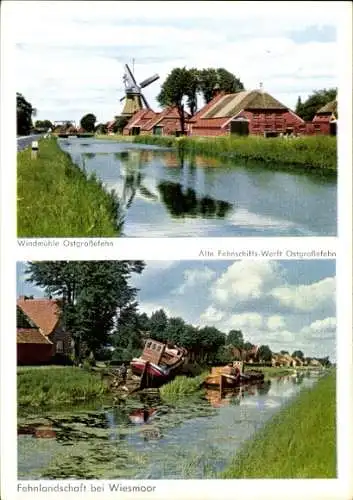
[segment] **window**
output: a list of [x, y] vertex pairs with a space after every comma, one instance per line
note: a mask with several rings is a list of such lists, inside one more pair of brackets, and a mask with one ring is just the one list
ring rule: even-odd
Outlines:
[[152, 342], [150, 341], [149, 341], [146, 346], [146, 348], [151, 348], [151, 346]]
[[64, 344], [62, 340], [60, 340], [56, 342], [56, 352], [59, 353], [63, 353], [64, 351]]
[[161, 345], [157, 345], [156, 350], [159, 352], [161, 349]]

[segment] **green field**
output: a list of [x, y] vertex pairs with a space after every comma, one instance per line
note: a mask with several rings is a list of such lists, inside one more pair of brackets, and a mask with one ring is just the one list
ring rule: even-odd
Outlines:
[[84, 370], [80, 368], [64, 366], [66, 367], [39, 367], [19, 367], [17, 371], [17, 394], [19, 407], [40, 407], [91, 401], [103, 397], [108, 394], [108, 386], [101, 379], [99, 375]]
[[222, 473], [221, 478], [225, 479], [254, 478], [294, 478], [298, 479], [309, 478], [336, 478], [336, 379], [335, 372], [331, 371], [329, 374], [320, 379], [312, 389], [304, 389], [289, 405], [285, 407], [277, 414], [256, 434], [254, 438], [249, 440], [236, 456], [226, 471]]
[[198, 154], [213, 157], [220, 157], [226, 160], [240, 160], [263, 163], [267, 168], [275, 170], [285, 167], [286, 170], [301, 171], [313, 171], [327, 175], [335, 175], [337, 171], [337, 141], [335, 137], [325, 136], [310, 136], [290, 139], [278, 138], [265, 138], [257, 136], [241, 137], [232, 136], [216, 137], [189, 137], [177, 138], [173, 136], [162, 136], [145, 135], [141, 136], [97, 136], [97, 138], [138, 143], [172, 147], [189, 154]]
[[17, 156], [17, 233], [18, 237], [111, 237], [119, 235], [121, 226], [121, 218], [119, 214], [119, 203], [115, 194], [105, 191], [100, 181], [94, 176], [89, 176], [77, 166], [73, 164], [69, 156], [59, 148], [56, 138], [40, 140], [40, 151], [38, 159], [31, 160], [31, 153], [29, 149], [19, 152]]

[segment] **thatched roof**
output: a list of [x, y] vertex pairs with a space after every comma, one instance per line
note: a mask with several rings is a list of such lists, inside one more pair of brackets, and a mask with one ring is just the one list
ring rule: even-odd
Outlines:
[[317, 111], [316, 114], [327, 113], [332, 113], [336, 114], [337, 112], [337, 100], [332, 100], [334, 101], [331, 101]]
[[202, 117], [202, 119], [215, 118], [230, 118], [236, 115], [243, 110], [259, 110], [264, 109], [269, 110], [288, 109], [288, 107], [279, 102], [279, 101], [267, 93], [259, 90], [254, 90], [252, 91], [243, 91], [232, 94], [225, 95], [212, 106], [208, 110]]

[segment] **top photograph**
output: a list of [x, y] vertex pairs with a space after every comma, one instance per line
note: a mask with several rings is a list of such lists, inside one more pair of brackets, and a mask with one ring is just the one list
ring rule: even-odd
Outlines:
[[337, 39], [340, 9], [331, 2], [84, 2], [35, 2], [36, 15], [32, 16], [34, 3], [14, 2], [10, 12], [16, 21], [15, 78], [17, 128], [17, 237], [22, 238], [69, 237], [321, 237], [337, 235], [337, 136], [339, 132], [338, 99], [341, 95], [338, 74], [339, 43]]

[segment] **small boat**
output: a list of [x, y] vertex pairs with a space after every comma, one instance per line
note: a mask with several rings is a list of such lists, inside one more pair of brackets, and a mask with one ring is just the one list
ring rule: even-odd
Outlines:
[[226, 389], [231, 389], [239, 386], [243, 384], [247, 384], [257, 382], [262, 382], [264, 379], [264, 374], [258, 371], [252, 370], [244, 374], [238, 366], [233, 367], [228, 365], [229, 366], [212, 368], [211, 373], [205, 380], [206, 387], [220, 387], [221, 390]]
[[130, 364], [132, 373], [141, 377], [141, 385], [144, 378], [144, 387], [155, 387], [169, 381], [177, 372], [186, 361], [187, 352], [186, 349], [173, 345], [161, 343], [152, 339], [148, 339], [145, 344], [144, 350], [139, 358], [134, 358]]

